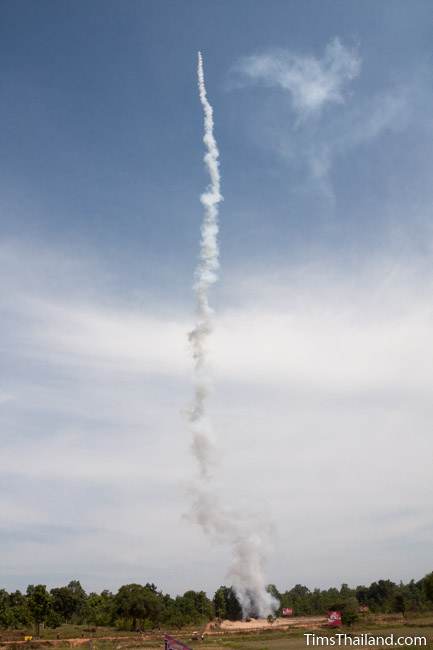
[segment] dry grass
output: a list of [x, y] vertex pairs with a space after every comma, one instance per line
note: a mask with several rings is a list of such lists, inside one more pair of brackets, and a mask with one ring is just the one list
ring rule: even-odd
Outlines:
[[[142, 648], [146, 650], [163, 650], [163, 631], [154, 631], [144, 635], [133, 633], [120, 633], [108, 628], [99, 628], [88, 633], [89, 628], [74, 626], [63, 626], [59, 629], [51, 632], [43, 640], [26, 644], [18, 643], [12, 639], [9, 643], [4, 640], [0, 641], [0, 650], [44, 650], [44, 646], [57, 650], [64, 650], [73, 648], [85, 650], [132, 650]], [[212, 636], [208, 636], [202, 641], [191, 641], [191, 630], [183, 630], [179, 633], [171, 631], [174, 636], [190, 646], [192, 650], [306, 650], [307, 646], [304, 634], [310, 630], [324, 635], [331, 635], [334, 631], [324, 628], [319, 628], [315, 625], [308, 629], [306, 619], [295, 619], [302, 627], [294, 627], [284, 630], [267, 626], [260, 629], [239, 632], [229, 626], [230, 631], [219, 633], [215, 631]], [[348, 629], [338, 630], [357, 635], [364, 633], [385, 636], [394, 633], [395, 635], [426, 636], [428, 641], [428, 649], [433, 650], [433, 615], [424, 615], [404, 618], [394, 617], [370, 617]], [[56, 642], [55, 638], [59, 632], [62, 638]], [[83, 639], [83, 634], [88, 634]]]

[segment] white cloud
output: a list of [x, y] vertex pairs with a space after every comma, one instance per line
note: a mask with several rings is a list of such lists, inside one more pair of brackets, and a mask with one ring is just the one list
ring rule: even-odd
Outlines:
[[338, 38], [334, 38], [326, 47], [322, 59], [311, 56], [305, 56], [282, 50], [249, 56], [240, 60], [235, 69], [241, 80], [260, 83], [281, 88], [290, 94], [293, 108], [300, 117], [305, 117], [319, 112], [329, 103], [344, 103], [344, 85], [358, 76], [361, 66], [361, 61], [356, 51], [345, 47]]
[[[330, 175], [336, 162], [349, 158], [366, 145], [370, 146], [388, 134], [397, 136], [411, 129], [423, 139], [431, 137], [431, 122], [430, 117], [431, 93], [423, 68], [415, 69], [410, 77], [401, 75], [397, 70], [380, 84], [367, 85], [368, 79], [351, 95], [348, 84], [359, 75], [361, 70], [361, 58], [356, 50], [345, 47], [337, 38], [326, 46], [324, 56], [320, 59], [282, 50], [242, 57], [231, 70], [238, 87], [258, 85], [281, 89], [284, 93], [271, 93], [264, 99], [255, 94], [247, 124], [250, 131], [250, 136], [259, 147], [273, 151], [293, 169], [300, 172], [299, 177], [290, 177], [292, 191], [298, 182], [301, 190], [318, 192], [334, 204], [335, 200], [334, 182]], [[284, 99], [284, 95], [290, 99], [290, 106]]]
[[[210, 350], [214, 373], [219, 381], [277, 384], [285, 381], [305, 390], [337, 390], [343, 393], [394, 387], [401, 381], [404, 390], [409, 372], [411, 377], [411, 386], [422, 389], [430, 373], [425, 362], [430, 356], [428, 342], [431, 328], [429, 304], [415, 294], [413, 287], [406, 286], [402, 271], [397, 268], [394, 272], [393, 287], [388, 285], [385, 303], [383, 299], [384, 291], [374, 275], [364, 276], [367, 287], [358, 287], [355, 299], [351, 282], [346, 285], [342, 278], [330, 277], [328, 286], [322, 278], [315, 289], [305, 277], [301, 287], [262, 289], [266, 294], [273, 292], [275, 302], [254, 306], [245, 304], [221, 313], [216, 317], [216, 328]], [[26, 343], [20, 347], [21, 354], [39, 359], [58, 367], [74, 367], [76, 372], [126, 373], [129, 383], [134, 374], [160, 381], [167, 379], [188, 384], [191, 364], [186, 335], [192, 324], [181, 315], [176, 321], [121, 307], [115, 310], [97, 305], [63, 303], [61, 299], [20, 301], [20, 309], [26, 309]], [[399, 305], [410, 301], [411, 311], [400, 310]], [[304, 298], [291, 303], [295, 290]], [[410, 350], [405, 359], [398, 350]], [[252, 281], [258, 287], [259, 279]], [[374, 273], [381, 275], [378, 267]]]
[[[366, 99], [359, 100], [354, 106], [347, 107], [346, 111], [330, 120], [311, 138], [311, 134], [307, 132], [294, 136], [286, 130], [280, 141], [280, 152], [286, 159], [298, 155], [300, 160], [306, 159], [313, 177], [319, 180], [324, 179], [326, 184], [328, 175], [335, 160], [360, 146], [368, 144], [387, 133], [399, 133], [404, 131], [410, 123], [411, 113], [412, 89], [404, 85], [394, 88], [386, 89]], [[328, 194], [333, 192], [328, 186]]]
[[[236, 305], [218, 313], [212, 356], [215, 384], [211, 410], [222, 452], [220, 496], [244, 509], [269, 509], [276, 524], [275, 553], [271, 560], [269, 578], [283, 587], [297, 581], [325, 584], [338, 582], [335, 566], [341, 567], [341, 578], [354, 583], [376, 578], [383, 570], [396, 579], [421, 575], [429, 569], [430, 551], [422, 546], [412, 565], [401, 573], [408, 547], [425, 544], [432, 490], [430, 475], [433, 368], [431, 286], [423, 264], [370, 264], [369, 270], [347, 275], [323, 262], [318, 269], [297, 273], [279, 268], [279, 280], [258, 272], [245, 273], [242, 283], [235, 282], [222, 303]], [[191, 364], [186, 342], [190, 322], [183, 314], [167, 319], [151, 304], [143, 313], [107, 297], [79, 299], [79, 277], [73, 302], [66, 301], [62, 291], [43, 290], [43, 278], [39, 277], [38, 300], [28, 296], [16, 263], [15, 273], [8, 274], [9, 293], [3, 288], [1, 339], [3, 343], [5, 391], [16, 396], [0, 408], [2, 497], [0, 511], [14, 542], [2, 541], [4, 571], [13, 586], [20, 571], [31, 577], [36, 569], [26, 558], [36, 556], [38, 569], [51, 584], [57, 575], [82, 578], [88, 588], [108, 586], [142, 575], [173, 591], [199, 585], [205, 571], [208, 590], [219, 585], [228, 563], [223, 550], [213, 549], [211, 567], [206, 539], [181, 518], [189, 506], [184, 491], [193, 470], [189, 452], [189, 435], [182, 411], [191, 396]], [[201, 564], [196, 583], [184, 566]], [[356, 556], [359, 561], [353, 566], [344, 559]], [[27, 267], [35, 266], [27, 254]]]
[[116, 309], [86, 304], [74, 304], [31, 299], [27, 304], [28, 313], [33, 315], [35, 325], [34, 338], [40, 341], [40, 353], [51, 355], [66, 363], [92, 367], [123, 370], [130, 372], [136, 371], [150, 375], [176, 375], [186, 370], [188, 363], [188, 347], [186, 337], [189, 324], [185, 321], [172, 321], [155, 317], [151, 313], [139, 313], [133, 309], [120, 308]]

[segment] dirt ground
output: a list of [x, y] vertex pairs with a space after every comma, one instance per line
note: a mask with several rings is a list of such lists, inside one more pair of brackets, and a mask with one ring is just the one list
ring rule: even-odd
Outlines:
[[278, 629], [283, 630], [290, 628], [306, 628], [313, 629], [326, 624], [326, 616], [308, 616], [310, 617], [286, 618], [277, 618], [271, 623], [266, 619], [252, 619], [249, 621], [233, 621], [225, 620], [219, 623], [211, 622], [206, 626], [205, 633], [208, 635], [217, 635], [223, 633], [243, 633]]
[[[305, 650], [306, 646], [304, 635], [305, 631], [315, 631], [320, 630], [319, 634], [333, 634], [334, 632], [326, 628], [326, 617], [309, 616], [308, 617], [280, 618], [271, 623], [264, 619], [253, 619], [249, 621], [214, 621], [201, 630], [195, 629], [200, 634], [196, 636], [192, 628], [169, 632], [193, 650]], [[96, 630], [92, 636], [84, 635], [87, 629], [81, 629], [82, 636], [73, 638], [68, 627], [60, 632], [63, 638], [35, 639], [24, 641], [22, 632], [16, 631], [2, 632], [0, 636], [0, 650], [66, 650], [70, 649], [81, 650], [163, 650], [163, 630], [154, 630], [144, 634], [131, 633], [123, 634], [113, 634], [114, 630], [103, 628]], [[421, 616], [407, 617], [400, 615], [388, 615], [372, 616], [358, 622], [350, 629], [351, 634], [376, 631], [380, 634], [395, 632], [399, 634], [424, 635], [428, 638], [427, 650], [433, 650], [433, 612]], [[204, 639], [200, 638], [204, 632]], [[346, 632], [350, 631], [342, 628]]]

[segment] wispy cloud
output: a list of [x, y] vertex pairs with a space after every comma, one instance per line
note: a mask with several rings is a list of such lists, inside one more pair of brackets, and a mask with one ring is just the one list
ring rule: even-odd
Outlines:
[[313, 138], [311, 133], [306, 130], [297, 132], [286, 130], [280, 141], [280, 153], [287, 159], [297, 155], [299, 160], [306, 160], [313, 177], [326, 183], [328, 175], [335, 160], [360, 146], [368, 144], [386, 133], [400, 133], [408, 126], [410, 119], [410, 108], [414, 98], [413, 88], [403, 84], [397, 87], [384, 89], [372, 96], [360, 99], [353, 105], [346, 107], [345, 111], [333, 116], [316, 131]]
[[329, 103], [344, 103], [344, 86], [359, 75], [361, 67], [361, 60], [356, 50], [344, 46], [338, 38], [334, 38], [326, 47], [322, 58], [318, 58], [311, 55], [301, 55], [283, 50], [275, 50], [270, 52], [244, 57], [238, 62], [233, 71], [237, 76], [240, 83], [261, 83], [267, 86], [279, 88], [289, 93], [294, 111], [301, 119], [318, 113]]
[[243, 57], [237, 61], [230, 72], [230, 78], [234, 81], [232, 88], [263, 86], [280, 89], [283, 94], [269, 94], [265, 102], [254, 96], [254, 118], [251, 128], [252, 137], [260, 147], [271, 149], [290, 165], [302, 172], [302, 183], [318, 190], [334, 203], [335, 197], [333, 183], [330, 176], [334, 163], [365, 145], [370, 145], [388, 133], [400, 134], [413, 124], [419, 129], [428, 124], [426, 106], [431, 105], [431, 94], [420, 70], [410, 78], [404, 78], [396, 74], [392, 82], [386, 82], [369, 90], [350, 85], [361, 73], [361, 56], [357, 49], [345, 46], [340, 39], [336, 38], [329, 42], [321, 58], [280, 49]]

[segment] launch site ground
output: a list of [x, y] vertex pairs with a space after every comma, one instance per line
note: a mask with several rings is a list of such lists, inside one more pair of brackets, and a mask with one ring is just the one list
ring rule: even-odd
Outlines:
[[414, 616], [384, 615], [371, 616], [367, 619], [351, 626], [332, 630], [325, 627], [326, 617], [296, 617], [292, 619], [278, 619], [271, 625], [265, 620], [255, 620], [248, 622], [235, 622], [223, 621], [218, 629], [212, 629], [212, 624], [208, 625], [203, 640], [197, 640], [193, 638], [197, 628], [185, 628], [181, 630], [154, 630], [144, 634], [120, 632], [110, 628], [89, 628], [85, 626], [64, 625], [54, 630], [47, 629], [43, 631], [40, 639], [24, 640], [23, 631], [3, 631], [0, 636], [0, 650], [23, 650], [27, 648], [34, 650], [54, 648], [58, 650], [69, 648], [79, 648], [83, 650], [129, 650], [142, 648], [148, 650], [164, 650], [163, 636], [166, 631], [171, 634], [194, 650], [302, 650], [307, 647], [305, 633], [312, 632], [322, 635], [331, 635], [338, 633], [357, 635], [365, 634], [387, 636], [391, 634], [398, 636], [426, 636], [428, 650], [433, 650], [433, 613]]

